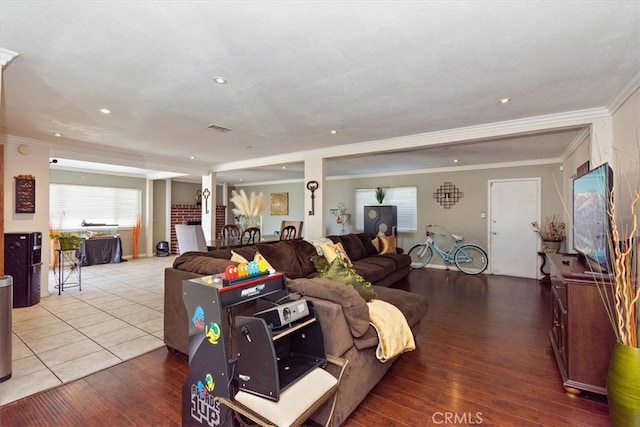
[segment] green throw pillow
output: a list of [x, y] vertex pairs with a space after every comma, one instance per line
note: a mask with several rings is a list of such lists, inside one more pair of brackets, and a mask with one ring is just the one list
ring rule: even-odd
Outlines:
[[321, 274], [327, 270], [328, 267], [329, 269], [329, 264], [325, 257], [321, 255], [311, 256], [311, 260], [317, 272]]
[[376, 295], [371, 283], [367, 281], [351, 267], [347, 265], [345, 261], [340, 257], [336, 257], [329, 265], [327, 269], [319, 273], [319, 277], [335, 280], [350, 286], [357, 290], [361, 297], [367, 302], [373, 299]]

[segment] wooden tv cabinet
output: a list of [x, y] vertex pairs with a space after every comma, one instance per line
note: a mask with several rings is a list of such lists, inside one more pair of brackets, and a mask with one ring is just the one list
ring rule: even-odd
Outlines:
[[[600, 292], [604, 286], [611, 297], [610, 280], [608, 276], [599, 276], [586, 272], [588, 268], [577, 256], [552, 253], [546, 254], [550, 262], [550, 272], [552, 296], [552, 328], [550, 332], [551, 343], [567, 395], [575, 396], [584, 391], [606, 394], [606, 378], [610, 357], [616, 340], [613, 328], [606, 313]], [[600, 285], [596, 284], [596, 279]]]

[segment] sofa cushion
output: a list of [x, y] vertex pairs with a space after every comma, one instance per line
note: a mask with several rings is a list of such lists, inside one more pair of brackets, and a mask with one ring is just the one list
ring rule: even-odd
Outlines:
[[369, 301], [376, 296], [372, 288], [371, 282], [367, 281], [360, 275], [342, 259], [337, 256], [329, 265], [329, 267], [319, 273], [319, 277], [335, 280], [343, 283], [356, 289], [361, 297], [366, 301]]
[[384, 256], [377, 255], [365, 258], [355, 262], [353, 266], [358, 273], [366, 280], [373, 283], [383, 279], [392, 272], [396, 270], [396, 263], [393, 258]]
[[409, 267], [411, 263], [411, 259], [409, 256], [399, 253], [392, 253], [388, 254], [380, 255], [384, 258], [392, 259], [395, 263], [396, 265], [396, 269], [401, 269], [407, 267]]
[[344, 315], [347, 320], [351, 334], [355, 337], [359, 337], [365, 334], [369, 328], [369, 309], [367, 304], [354, 288], [332, 280], [319, 278], [309, 279], [302, 278], [293, 280], [287, 280], [287, 285], [290, 292], [303, 292], [305, 296], [323, 299], [339, 304], [342, 307]]
[[340, 241], [345, 249], [351, 261], [355, 261], [364, 258], [368, 256], [367, 251], [360, 238], [358, 234], [348, 234], [346, 235], [340, 236]]
[[314, 246], [308, 242], [303, 240], [294, 240], [290, 241], [294, 248], [298, 259], [298, 263], [303, 276], [306, 277], [315, 274], [316, 270], [311, 258], [317, 254], [316, 250]]
[[419, 294], [412, 292], [408, 292], [400, 289], [374, 286], [377, 299], [385, 301], [394, 305], [403, 313], [410, 327], [412, 327], [416, 324], [426, 315], [428, 307], [428, 303], [425, 297]]
[[375, 235], [367, 233], [360, 233], [356, 235], [361, 241], [366, 252], [366, 256], [378, 255], [378, 248], [374, 247], [373, 240], [377, 238]]
[[292, 244], [293, 240], [281, 241], [274, 243], [262, 243], [248, 248], [259, 251], [262, 255], [276, 271], [284, 273], [288, 278], [298, 278], [307, 276], [305, 275], [300, 266], [294, 245]]

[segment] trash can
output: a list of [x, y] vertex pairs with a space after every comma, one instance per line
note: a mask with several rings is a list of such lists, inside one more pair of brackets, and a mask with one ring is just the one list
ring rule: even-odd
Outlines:
[[161, 241], [157, 244], [156, 249], [156, 256], [160, 257], [169, 256], [170, 254], [168, 241]]
[[12, 320], [13, 298], [13, 277], [8, 275], [2, 275], [0, 278], [0, 382], [3, 382], [11, 378], [12, 374]]

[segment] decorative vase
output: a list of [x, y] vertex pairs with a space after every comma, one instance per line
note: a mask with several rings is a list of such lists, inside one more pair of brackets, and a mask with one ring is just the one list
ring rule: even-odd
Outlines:
[[561, 241], [553, 241], [543, 240], [543, 246], [549, 251], [558, 252], [560, 248], [561, 244]]
[[243, 230], [246, 230], [247, 228], [256, 227], [261, 228], [261, 217], [259, 216], [245, 216], [243, 219]]
[[640, 426], [640, 349], [616, 342], [611, 356], [606, 385], [607, 391], [608, 403], [610, 414], [614, 426]]

